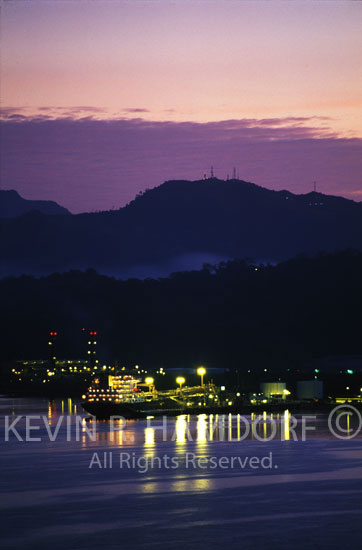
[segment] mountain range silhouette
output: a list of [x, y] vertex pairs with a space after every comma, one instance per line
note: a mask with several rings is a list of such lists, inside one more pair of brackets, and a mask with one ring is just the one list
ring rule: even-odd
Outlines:
[[20, 216], [30, 212], [40, 212], [47, 215], [67, 215], [71, 213], [65, 208], [61, 206], [54, 201], [44, 200], [29, 200], [22, 198], [16, 190], [0, 190], [0, 218], [12, 218]]
[[249, 258], [257, 262], [277, 262], [302, 254], [312, 255], [321, 251], [327, 252], [346, 249], [362, 250], [362, 204], [340, 197], [326, 195], [315, 192], [299, 195], [286, 191], [274, 191], [237, 179], [225, 181], [214, 178], [196, 181], [173, 180], [140, 194], [126, 206], [118, 210], [74, 215], [47, 215], [51, 212], [29, 212], [19, 217], [0, 220], [1, 240], [0, 244], [1, 276], [24, 273], [38, 275], [67, 270], [93, 268], [101, 272], [118, 276], [154, 276], [158, 269], [177, 271], [179, 259], [183, 270], [198, 268], [206, 261]]

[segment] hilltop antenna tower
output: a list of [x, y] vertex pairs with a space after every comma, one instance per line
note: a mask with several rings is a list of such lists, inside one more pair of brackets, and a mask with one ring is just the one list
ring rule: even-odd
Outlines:
[[236, 177], [236, 169], [237, 168], [233, 167], [233, 174], [232, 179], [234, 179], [235, 181]]
[[318, 192], [317, 191], [317, 182], [315, 181], [313, 182], [314, 186], [314, 193]]
[[213, 178], [214, 178], [214, 173], [213, 166], [211, 166], [211, 173], [210, 177]]

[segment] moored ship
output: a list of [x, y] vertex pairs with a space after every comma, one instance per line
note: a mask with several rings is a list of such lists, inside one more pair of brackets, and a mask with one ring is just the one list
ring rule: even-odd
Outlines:
[[146, 378], [144, 383], [139, 377], [129, 374], [115, 376], [108, 376], [108, 387], [100, 387], [100, 379], [96, 378], [83, 398], [82, 407], [89, 413], [99, 419], [107, 419], [113, 416], [120, 416], [126, 418], [144, 418], [148, 416], [187, 414], [196, 414], [200, 412], [211, 412], [219, 408], [219, 400], [218, 389], [211, 383], [204, 386], [183, 387], [184, 379], [180, 377], [178, 381], [180, 388], [162, 391], [156, 391], [152, 377]]

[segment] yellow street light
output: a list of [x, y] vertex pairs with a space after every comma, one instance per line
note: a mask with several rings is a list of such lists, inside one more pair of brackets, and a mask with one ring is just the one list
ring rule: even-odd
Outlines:
[[182, 386], [185, 382], [185, 378], [183, 377], [178, 377], [177, 376], [176, 381], [180, 386], [180, 391], [182, 391]]
[[153, 385], [154, 381], [155, 380], [151, 377], [147, 377], [145, 380], [145, 383], [150, 386]]
[[201, 378], [201, 386], [203, 387], [204, 384], [203, 379], [203, 378], [206, 373], [206, 369], [202, 366], [201, 366], [197, 369], [197, 373]]

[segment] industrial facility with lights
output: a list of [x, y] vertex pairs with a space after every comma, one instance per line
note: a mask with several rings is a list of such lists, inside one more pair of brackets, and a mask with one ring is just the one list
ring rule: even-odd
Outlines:
[[362, 359], [358, 357], [332, 358], [306, 365], [304, 369], [247, 369], [233, 370], [226, 367], [187, 365], [183, 368], [148, 368], [138, 365], [105, 364], [98, 358], [97, 347], [99, 334], [97, 330], [83, 328], [80, 333], [84, 357], [73, 359], [58, 358], [59, 346], [59, 332], [53, 330], [48, 333], [48, 359], [15, 361], [7, 364], [7, 369], [2, 372], [3, 384], [9, 394], [15, 396], [42, 396], [52, 399], [65, 394], [81, 400], [82, 408], [96, 418], [103, 419], [116, 415], [134, 419], [148, 416], [209, 413], [245, 413], [252, 407], [255, 411], [262, 411], [267, 406], [270, 411], [281, 411], [287, 405], [297, 411], [326, 411], [337, 404], [350, 403], [362, 408]]

